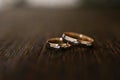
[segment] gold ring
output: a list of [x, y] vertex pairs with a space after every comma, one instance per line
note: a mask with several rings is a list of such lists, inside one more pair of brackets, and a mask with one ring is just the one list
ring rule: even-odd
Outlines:
[[93, 44], [94, 40], [94, 39], [85, 35], [72, 32], [64, 32], [62, 36], [62, 37], [64, 40], [74, 44], [78, 44], [76, 45], [81, 44], [83, 44], [89, 46], [91, 46]]
[[50, 38], [52, 39], [48, 39], [47, 42], [48, 46], [51, 48], [59, 49], [62, 48], [68, 48], [72, 46], [68, 43], [63, 42], [63, 39], [61, 38]]

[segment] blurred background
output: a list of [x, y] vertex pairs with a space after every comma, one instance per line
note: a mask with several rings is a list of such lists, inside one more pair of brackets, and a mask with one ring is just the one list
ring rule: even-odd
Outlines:
[[48, 30], [52, 30], [55, 33], [60, 33], [64, 31], [75, 31], [80, 32], [87, 33], [86, 29], [87, 31], [88, 29], [88, 33], [91, 32], [95, 32], [96, 30], [103, 31], [109, 27], [110, 28], [116, 32], [120, 29], [118, 29], [119, 23], [119, 16], [120, 0], [0, 0], [0, 29], [2, 37], [3, 36], [7, 33], [6, 31], [12, 32], [18, 36], [17, 33], [19, 34], [23, 34], [24, 33], [27, 35], [32, 36], [32, 34], [35, 34], [41, 32], [44, 34], [46, 32], [51, 32]]
[[63, 8], [68, 7], [77, 7], [75, 6], [79, 7], [84, 6], [89, 6], [87, 5], [92, 6], [107, 7], [111, 7], [109, 6], [114, 7], [112, 6], [117, 7], [119, 7], [120, 5], [120, 0], [0, 0], [0, 8], [1, 10], [9, 8], [17, 7], [20, 6], [18, 7], [22, 6], [37, 7], [43, 7], [52, 8], [50, 7], [54, 8], [58, 8], [57, 7], [61, 8], [62, 6], [62, 8], [65, 7]]

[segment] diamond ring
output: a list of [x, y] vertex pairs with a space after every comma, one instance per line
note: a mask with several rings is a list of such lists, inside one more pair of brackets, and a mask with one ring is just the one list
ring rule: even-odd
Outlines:
[[72, 32], [64, 32], [62, 36], [63, 40], [67, 41], [68, 42], [73, 44], [74, 45], [83, 44], [84, 45], [91, 46], [93, 44], [94, 40], [94, 39], [85, 35]]
[[47, 40], [47, 45], [51, 48], [59, 49], [62, 48], [68, 48], [72, 46], [68, 43], [63, 42], [63, 39], [61, 38], [52, 38]]

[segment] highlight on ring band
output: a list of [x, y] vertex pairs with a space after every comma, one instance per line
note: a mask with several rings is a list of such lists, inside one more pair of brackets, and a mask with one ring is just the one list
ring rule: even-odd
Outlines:
[[88, 36], [82, 34], [71, 32], [64, 32], [62, 36], [63, 39], [68, 42], [75, 44], [75, 45], [82, 44], [89, 46], [91, 46], [93, 44], [94, 40], [94, 39]]
[[68, 43], [63, 42], [63, 39], [61, 38], [52, 38], [47, 40], [47, 45], [51, 48], [59, 49], [62, 48], [68, 48], [72, 46]]

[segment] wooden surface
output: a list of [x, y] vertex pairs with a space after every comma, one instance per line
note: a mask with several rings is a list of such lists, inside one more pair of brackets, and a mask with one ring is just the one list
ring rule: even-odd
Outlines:
[[[120, 13], [119, 9], [90, 9], [68, 10], [54, 10], [32, 9], [27, 9], [23, 8], [25, 9], [15, 9], [3, 12], [0, 13], [0, 80], [120, 80]], [[95, 42], [93, 47], [74, 47], [70, 49], [64, 50], [58, 50], [60, 51], [46, 49], [45, 44], [45, 43], [48, 38], [55, 37], [61, 37], [61, 36], [64, 31], [71, 31], [85, 34], [90, 36], [94, 38]]]

